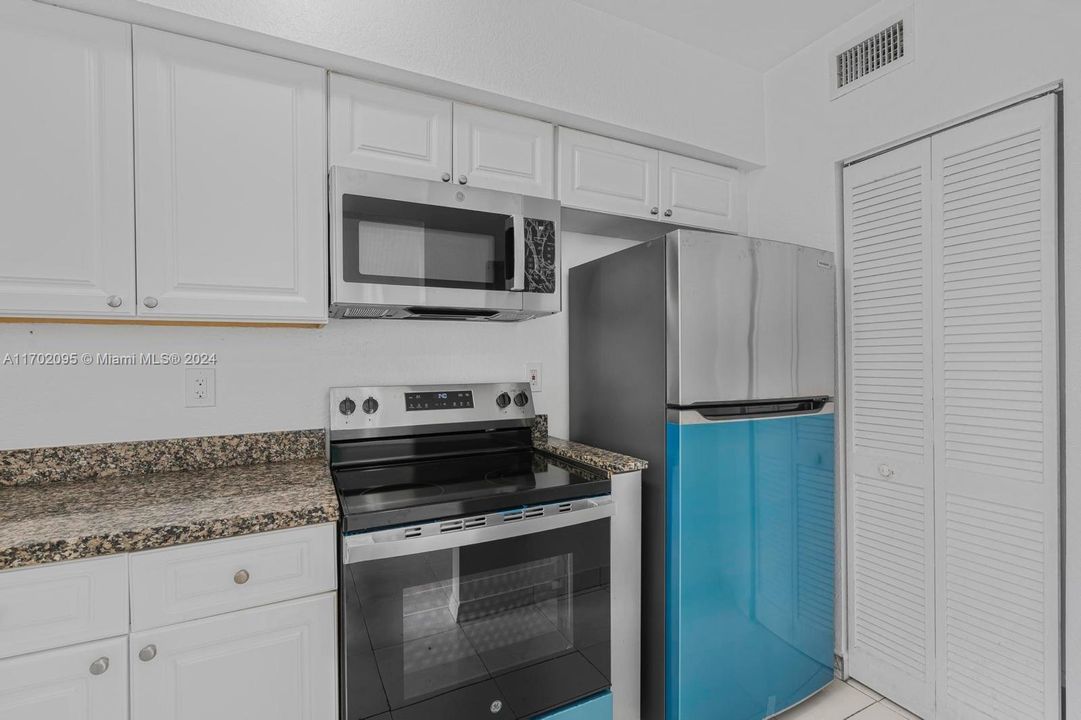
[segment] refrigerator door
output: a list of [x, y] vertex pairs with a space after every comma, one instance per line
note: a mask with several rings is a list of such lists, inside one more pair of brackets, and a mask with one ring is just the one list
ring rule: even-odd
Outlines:
[[671, 411], [667, 429], [667, 520], [666, 717], [672, 720], [761, 720], [805, 699], [832, 681], [834, 640], [834, 419], [831, 403], [821, 413], [734, 421], [708, 421], [693, 411]]
[[773, 241], [698, 231], [678, 230], [667, 235], [667, 281], [668, 405], [685, 406], [700, 404], [835, 396], [835, 272], [832, 253]]

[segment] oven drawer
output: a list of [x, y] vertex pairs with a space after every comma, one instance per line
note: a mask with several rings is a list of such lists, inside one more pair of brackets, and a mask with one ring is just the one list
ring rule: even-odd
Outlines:
[[0, 572], [0, 658], [124, 634], [128, 632], [127, 555], [110, 556]]
[[257, 534], [138, 553], [131, 558], [131, 628], [137, 631], [333, 590], [336, 585], [336, 525], [326, 524]]

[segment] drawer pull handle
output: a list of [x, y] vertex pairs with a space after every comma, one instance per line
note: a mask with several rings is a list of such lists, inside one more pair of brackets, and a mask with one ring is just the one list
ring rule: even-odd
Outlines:
[[105, 673], [109, 667], [109, 657], [100, 657], [91, 663], [89, 667], [89, 671], [91, 674], [96, 676]]
[[139, 650], [138, 656], [141, 661], [148, 662], [154, 659], [157, 653], [157, 649], [155, 645], [151, 644]]
[[233, 579], [236, 584], [241, 585], [247, 583], [250, 578], [250, 573], [246, 570], [242, 569], [235, 574]]

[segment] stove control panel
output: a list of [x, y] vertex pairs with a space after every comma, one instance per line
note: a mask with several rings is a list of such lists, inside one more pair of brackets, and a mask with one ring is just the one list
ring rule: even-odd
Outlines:
[[493, 427], [523, 427], [532, 424], [534, 408], [528, 382], [429, 386], [371, 386], [336, 388], [330, 389], [330, 440], [402, 434], [418, 431], [437, 432]]

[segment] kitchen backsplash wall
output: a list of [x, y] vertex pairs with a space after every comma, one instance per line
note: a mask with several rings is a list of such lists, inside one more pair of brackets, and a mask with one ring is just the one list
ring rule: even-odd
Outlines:
[[[567, 313], [516, 324], [412, 321], [333, 321], [323, 329], [186, 327], [62, 324], [0, 324], [0, 449], [6, 449], [302, 429], [326, 426], [328, 387], [341, 385], [469, 382], [525, 379], [525, 363], [542, 362], [542, 391], [535, 396], [536, 411], [548, 414], [552, 435], [567, 436]], [[185, 408], [185, 367], [174, 366], [85, 365], [47, 366], [21, 364], [18, 356], [25, 353], [128, 354], [167, 352], [216, 354], [216, 406]], [[563, 233], [563, 269], [631, 245], [626, 240]]]

